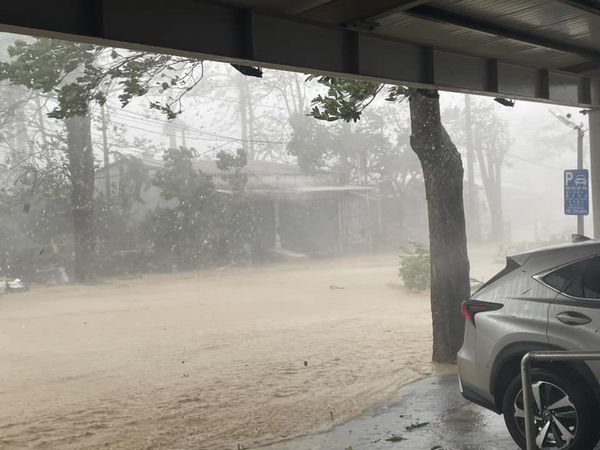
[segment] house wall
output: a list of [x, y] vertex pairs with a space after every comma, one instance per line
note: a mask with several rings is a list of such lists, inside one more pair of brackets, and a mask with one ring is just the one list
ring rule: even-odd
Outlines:
[[[159, 207], [173, 207], [177, 205], [177, 200], [165, 200], [161, 195], [161, 190], [150, 182], [159, 169], [147, 167], [146, 170], [146, 180], [141, 187], [139, 194], [142, 201], [132, 201], [129, 206], [132, 219], [137, 221], [142, 220], [149, 211], [152, 211]], [[112, 165], [109, 169], [109, 173], [111, 188], [111, 198], [116, 199], [119, 194], [122, 183], [127, 181], [127, 174], [117, 165]], [[97, 172], [95, 183], [96, 191], [100, 194], [106, 196], [105, 181], [105, 170], [103, 169]]]
[[335, 198], [289, 201], [280, 202], [280, 232], [283, 247], [295, 251], [315, 256], [337, 253], [339, 250], [337, 201]]

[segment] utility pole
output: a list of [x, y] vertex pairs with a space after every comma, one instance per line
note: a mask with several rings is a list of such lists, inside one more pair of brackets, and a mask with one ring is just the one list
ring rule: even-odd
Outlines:
[[593, 237], [600, 240], [600, 110], [592, 110], [588, 112], [589, 126], [590, 152], [590, 167], [592, 195], [593, 227]]
[[248, 160], [252, 160], [256, 159], [255, 149], [253, 140], [254, 132], [254, 122], [255, 120], [249, 81], [246, 76], [242, 76], [238, 82], [239, 98], [240, 118], [242, 146], [247, 156]]
[[[577, 124], [571, 119], [571, 114], [566, 114], [566, 116], [550, 111], [560, 122], [569, 127], [577, 131], [577, 170], [583, 169], [583, 142], [586, 130], [583, 127], [583, 123]], [[585, 231], [584, 226], [584, 216], [580, 214], [577, 217], [577, 234], [583, 236]], [[588, 112], [583, 112], [581, 113], [585, 114]]]
[[[583, 129], [583, 125], [579, 125], [576, 129], [578, 134], [577, 141], [577, 169], [583, 169], [583, 141], [585, 133]], [[577, 215], [577, 234], [583, 237], [584, 233], [584, 215]]]
[[107, 201], [110, 205], [111, 194], [110, 169], [109, 148], [107, 138], [107, 126], [106, 117], [105, 106], [104, 103], [101, 107], [101, 120], [103, 143], [103, 155], [104, 169], [105, 191], [105, 196]]
[[466, 149], [467, 171], [467, 208], [469, 220], [469, 228], [471, 236], [475, 241], [481, 239], [479, 219], [478, 205], [474, 179], [474, 158], [472, 132], [471, 107], [470, 94], [465, 94], [465, 113], [466, 135]]
[[186, 133], [186, 129], [184, 126], [181, 131], [182, 146], [186, 148], [187, 148]]

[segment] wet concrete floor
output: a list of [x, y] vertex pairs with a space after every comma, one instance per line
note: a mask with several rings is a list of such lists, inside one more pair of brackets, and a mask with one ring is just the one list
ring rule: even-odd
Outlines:
[[[265, 450], [366, 450], [393, 449], [430, 450], [517, 450], [504, 425], [502, 417], [464, 400], [459, 393], [456, 375], [449, 375], [425, 379], [404, 387], [398, 394], [397, 398], [388, 407], [383, 407], [345, 423], [326, 433], [274, 444], [263, 449]], [[395, 441], [385, 440], [397, 436]]]

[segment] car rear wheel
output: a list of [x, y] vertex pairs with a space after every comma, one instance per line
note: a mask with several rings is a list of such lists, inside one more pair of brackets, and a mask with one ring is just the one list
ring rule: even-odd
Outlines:
[[[545, 450], [555, 450], [592, 449], [598, 440], [598, 435], [595, 418], [594, 403], [583, 386], [566, 373], [535, 368], [532, 372], [532, 386], [534, 397], [536, 443], [538, 448]], [[526, 448], [525, 435], [525, 422], [520, 374], [510, 384], [505, 393], [503, 401], [503, 409], [504, 419], [509, 432], [517, 444], [522, 448]]]

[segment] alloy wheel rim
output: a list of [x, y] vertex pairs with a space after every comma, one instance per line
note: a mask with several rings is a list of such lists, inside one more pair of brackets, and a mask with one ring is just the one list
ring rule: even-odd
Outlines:
[[[558, 450], [567, 448], [575, 438], [578, 431], [578, 413], [567, 393], [561, 388], [551, 383], [544, 381], [537, 381], [532, 386], [534, 402], [534, 419], [536, 435], [536, 446], [541, 449]], [[523, 404], [523, 394], [520, 390], [514, 402], [514, 418], [517, 426], [522, 435], [525, 436], [525, 418]]]

